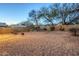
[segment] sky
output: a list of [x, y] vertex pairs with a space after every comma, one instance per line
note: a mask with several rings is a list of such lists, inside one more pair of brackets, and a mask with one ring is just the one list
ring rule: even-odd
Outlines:
[[26, 4], [22, 3], [15, 3], [17, 4], [13, 3], [0, 3], [0, 22], [1, 22], [5, 23], [9, 25], [14, 24], [16, 24], [23, 21], [26, 21], [28, 17], [28, 13], [32, 10], [35, 9], [33, 10], [38, 10], [42, 7], [47, 7], [51, 4], [49, 3], [24, 3]]

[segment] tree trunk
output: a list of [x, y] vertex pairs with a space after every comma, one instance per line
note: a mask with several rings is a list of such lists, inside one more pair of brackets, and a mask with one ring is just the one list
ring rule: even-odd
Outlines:
[[39, 29], [38, 20], [36, 18], [36, 30], [39, 31]]
[[63, 25], [67, 24], [66, 23], [64, 18], [63, 21]]
[[64, 20], [66, 20], [64, 14], [62, 16], [62, 24], [65, 25], [66, 25], [66, 21]]

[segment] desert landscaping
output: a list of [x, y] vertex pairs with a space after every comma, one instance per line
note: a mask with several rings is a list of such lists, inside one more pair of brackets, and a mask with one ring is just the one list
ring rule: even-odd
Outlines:
[[79, 56], [79, 3], [27, 3], [29, 4], [25, 3], [24, 4], [20, 3], [12, 4], [14, 3], [9, 4], [7, 3], [5, 4], [0, 4], [0, 56]]
[[12, 56], [17, 56], [15, 55], [21, 56], [25, 56], [23, 55], [28, 56], [55, 56], [53, 55], [58, 56], [62, 55], [66, 56], [64, 55], [68, 56], [66, 55], [70, 56], [73, 55], [73, 56], [77, 55], [75, 56], [79, 55], [79, 37], [77, 36], [72, 36], [70, 32], [64, 31], [66, 32], [60, 31], [55, 31], [49, 32], [45, 31], [47, 32], [26, 32], [24, 33], [26, 34], [22, 35], [19, 33], [18, 35], [10, 34], [4, 34], [2, 35], [1, 33], [0, 38], [0, 55], [4, 56], [8, 55], [7, 56], [11, 55]]

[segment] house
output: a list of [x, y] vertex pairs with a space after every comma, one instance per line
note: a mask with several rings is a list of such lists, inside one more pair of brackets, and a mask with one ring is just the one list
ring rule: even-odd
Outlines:
[[14, 24], [16, 25], [9, 25], [13, 28], [22, 28], [26, 27], [26, 26], [18, 24]]
[[10, 26], [12, 27], [23, 28], [34, 26], [33, 25], [31, 22], [27, 21], [24, 22], [23, 22], [16, 24]]

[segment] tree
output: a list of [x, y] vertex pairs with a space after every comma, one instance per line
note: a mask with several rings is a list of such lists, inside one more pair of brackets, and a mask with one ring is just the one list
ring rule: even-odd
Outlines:
[[70, 13], [79, 12], [79, 4], [77, 3], [72, 3]]
[[69, 20], [69, 24], [79, 24], [79, 13], [77, 12], [73, 12], [75, 13], [71, 14]]
[[38, 15], [38, 11], [32, 10], [29, 14], [29, 18], [30, 16], [32, 21], [33, 20], [34, 21], [36, 26], [36, 29], [38, 32], [39, 28], [38, 19], [39, 19]]
[[24, 26], [29, 27], [33, 26], [33, 23], [29, 20], [19, 23], [20, 24]]
[[62, 24], [65, 25], [67, 24], [66, 20], [68, 16], [70, 13], [69, 12], [69, 8], [67, 7], [71, 4], [69, 4], [63, 3], [65, 4], [60, 4], [59, 14], [61, 19], [62, 19]]
[[[70, 24], [71, 23], [71, 19], [75, 20], [76, 18], [75, 16], [74, 17], [70, 15], [77, 14], [78, 15], [78, 13], [75, 13], [75, 12], [79, 12], [79, 4], [75, 4], [75, 3], [64, 3], [64, 4], [62, 3], [62, 4], [54, 4], [52, 5], [52, 9], [55, 8], [56, 10], [58, 10], [59, 15], [57, 16], [63, 20], [61, 22], [63, 25]], [[67, 20], [69, 19], [69, 22]], [[77, 16], [78, 19], [78, 16]], [[70, 18], [72, 18], [70, 19]], [[74, 18], [74, 19], [73, 18]]]
[[79, 4], [78, 3], [75, 3], [71, 4], [71, 10], [69, 11], [70, 15], [69, 22], [71, 24], [79, 24]]
[[42, 7], [39, 12], [39, 18], [42, 18], [43, 20], [43, 18], [47, 20], [51, 25], [55, 25], [53, 23], [54, 16], [55, 18], [58, 14], [56, 9], [52, 9], [54, 10], [44, 7]]

